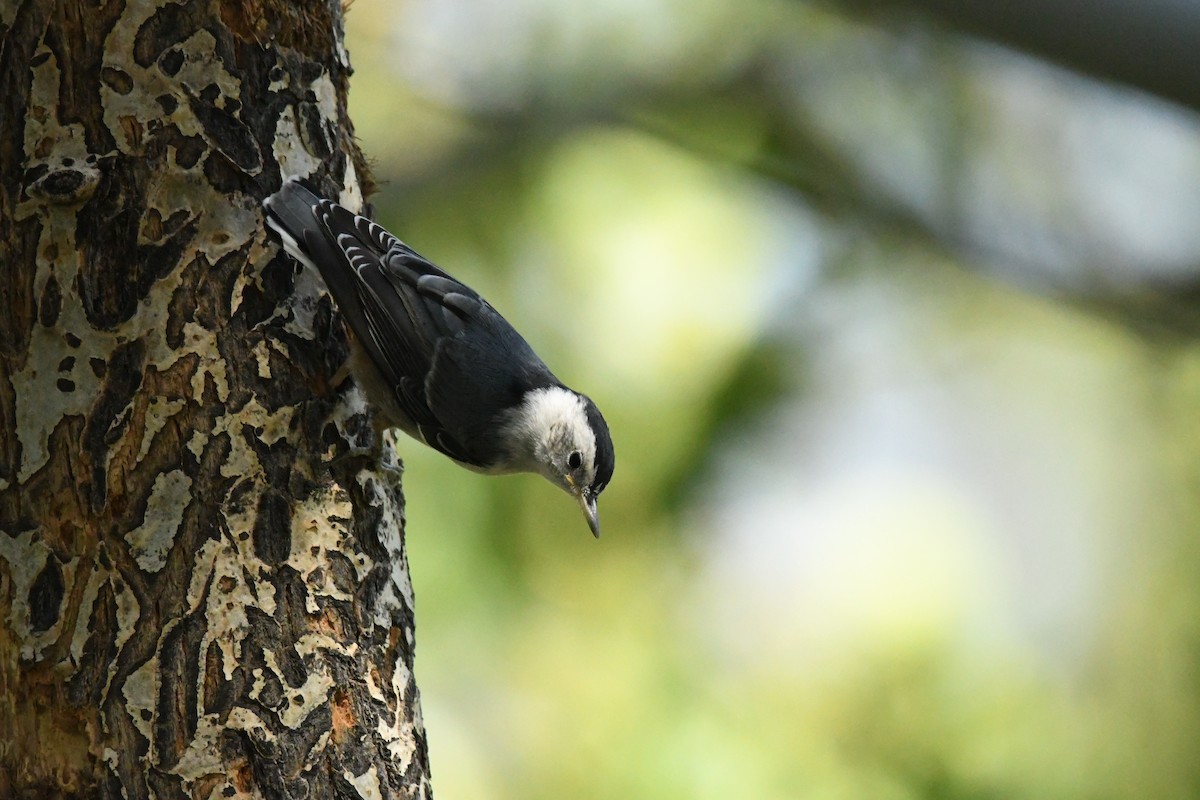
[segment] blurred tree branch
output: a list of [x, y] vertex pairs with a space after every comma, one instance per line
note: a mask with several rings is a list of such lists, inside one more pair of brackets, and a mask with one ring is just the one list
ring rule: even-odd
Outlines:
[[930, 16], [961, 32], [1009, 46], [1094, 77], [1125, 84], [1200, 112], [1200, 52], [1200, 4], [1189, 0], [1089, 0], [1010, 0], [1000, 3], [983, 0], [844, 0], [833, 5], [845, 10], [885, 17], [916, 12]]
[[[1104, 261], [1118, 257], [1104, 250], [1085, 254], [1089, 268], [1065, 271], [1018, 254], [999, 253], [974, 237], [952, 210], [943, 213], [914, 208], [881, 185], [842, 143], [834, 140], [813, 120], [784, 110], [794, 105], [795, 86], [780, 78], [780, 64], [767, 50], [716, 85], [649, 84], [593, 99], [536, 97], [518, 111], [477, 118], [479, 133], [455, 155], [452, 167], [442, 162], [426, 175], [410, 175], [405, 182], [408, 195], [453, 180], [464, 185], [504, 164], [518, 174], [546, 148], [577, 130], [612, 125], [635, 127], [717, 164], [728, 164], [792, 190], [830, 222], [875, 237], [900, 236], [975, 271], [1098, 314], [1146, 337], [1191, 341], [1200, 335], [1200, 321], [1194, 320], [1195, 295], [1200, 292], [1200, 265], [1167, 281], [1148, 272], [1117, 284], [1105, 276], [1132, 274]], [[1136, 5], [1104, 0], [1085, 5], [1061, 0], [1018, 0], [995, 7], [980, 0], [821, 0], [824, 7], [862, 17], [902, 38], [921, 15], [943, 22], [941, 30], [979, 36], [1076, 70], [1088, 77], [1119, 82], [1200, 111], [1200, 83], [1190, 80], [1200, 63], [1200, 4], [1169, 0], [1152, 0]], [[761, 126], [762, 137], [756, 152], [730, 147], [710, 130], [698, 130], [692, 120], [714, 114], [751, 115], [751, 126]]]

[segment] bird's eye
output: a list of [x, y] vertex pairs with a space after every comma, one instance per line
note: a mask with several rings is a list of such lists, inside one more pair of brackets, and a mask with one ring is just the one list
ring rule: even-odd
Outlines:
[[569, 468], [573, 470], [579, 468], [582, 463], [582, 454], [578, 451], [572, 451], [568, 457], [567, 463]]

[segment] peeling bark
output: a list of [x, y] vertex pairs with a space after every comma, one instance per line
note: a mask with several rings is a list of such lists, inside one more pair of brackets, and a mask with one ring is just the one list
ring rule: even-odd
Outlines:
[[0, 797], [209, 798], [429, 797], [427, 758], [413, 668], [413, 602], [404, 547], [400, 468], [389, 443], [376, 440], [358, 392], [335, 393], [328, 382], [346, 355], [344, 336], [315, 277], [297, 271], [264, 234], [259, 202], [288, 175], [313, 175], [350, 207], [361, 206], [365, 172], [344, 107], [349, 69], [337, 1], [302, 7], [270, 0], [111, 0], [101, 4], [51, 0], [0, 0], [0, 556]]

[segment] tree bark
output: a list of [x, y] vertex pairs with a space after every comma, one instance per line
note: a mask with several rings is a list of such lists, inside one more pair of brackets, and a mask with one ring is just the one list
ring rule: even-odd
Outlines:
[[375, 436], [358, 392], [337, 393], [328, 382], [346, 356], [344, 333], [314, 277], [298, 271], [264, 233], [259, 203], [288, 175], [312, 175], [350, 206], [359, 205], [365, 173], [346, 113], [347, 63], [338, 1], [293, 6], [276, 0], [107, 0], [0, 0], [0, 555], [0, 798], [262, 798], [429, 797], [427, 757], [413, 668], [412, 594], [403, 541], [404, 508], [395, 453]]

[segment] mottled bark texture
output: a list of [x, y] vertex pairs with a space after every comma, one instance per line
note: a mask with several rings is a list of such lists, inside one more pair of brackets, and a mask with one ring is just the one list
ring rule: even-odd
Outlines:
[[363, 172], [344, 107], [349, 71], [337, 0], [300, 6], [268, 0], [0, 0], [0, 757], [0, 798], [363, 798], [428, 796], [427, 757], [412, 666], [412, 597], [403, 544], [403, 503], [394, 453], [374, 436], [357, 392], [336, 393], [328, 383], [345, 355], [345, 338], [314, 277], [297, 272], [264, 233], [259, 202], [290, 174], [312, 175], [350, 206], [359, 204]]

